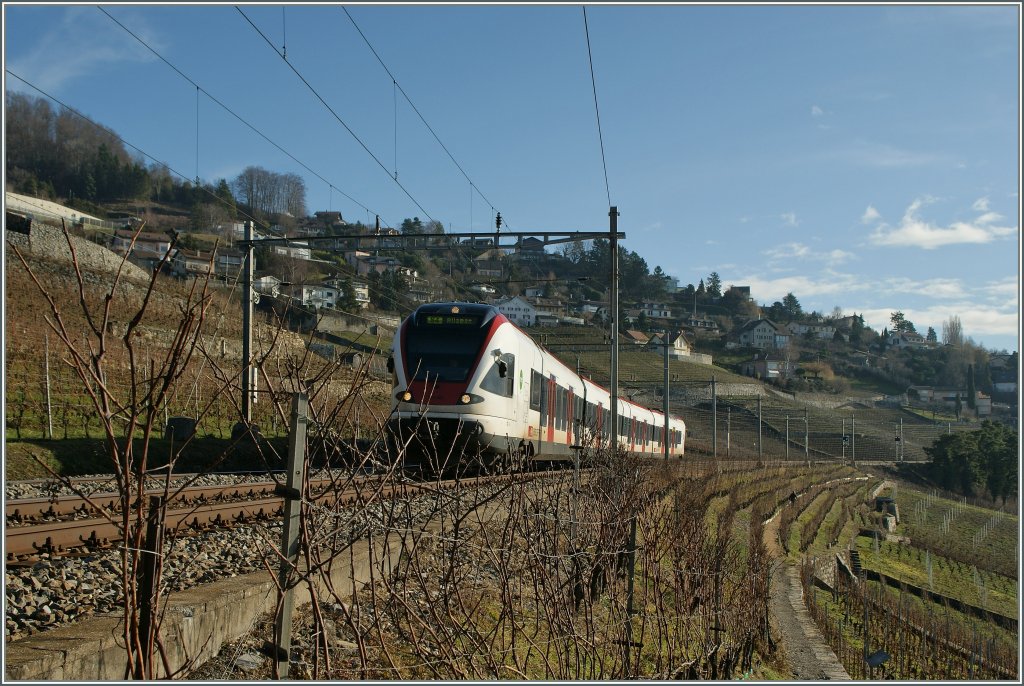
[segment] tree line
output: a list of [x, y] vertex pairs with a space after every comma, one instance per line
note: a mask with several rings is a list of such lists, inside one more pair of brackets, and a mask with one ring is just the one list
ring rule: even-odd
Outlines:
[[6, 95], [6, 170], [8, 182], [15, 192], [53, 200], [63, 200], [69, 205], [103, 214], [100, 204], [121, 201], [151, 201], [180, 206], [188, 210], [192, 229], [205, 229], [245, 216], [270, 225], [306, 216], [306, 186], [302, 177], [294, 173], [277, 173], [258, 166], [248, 166], [230, 182], [222, 178], [213, 183], [177, 178], [165, 165], [147, 162], [139, 153], [130, 153], [115, 132], [63, 108], [54, 109], [46, 99], [10, 91]]
[[978, 430], [945, 435], [936, 440], [933, 445], [924, 449], [931, 459], [928, 468], [928, 475], [944, 489], [972, 497], [986, 492], [992, 500], [1001, 499], [1005, 506], [1007, 498], [1017, 495], [1018, 463], [1018, 433], [1011, 428], [999, 422], [984, 421]]

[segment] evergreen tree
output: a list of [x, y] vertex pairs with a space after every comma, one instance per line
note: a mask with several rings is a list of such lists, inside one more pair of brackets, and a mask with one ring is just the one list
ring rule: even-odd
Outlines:
[[928, 327], [926, 338], [927, 341], [933, 343], [937, 343], [938, 339], [937, 334], [933, 327]]
[[783, 299], [782, 304], [785, 314], [792, 319], [799, 319], [803, 313], [801, 305], [793, 293], [789, 292]]
[[721, 281], [718, 272], [714, 271], [709, 274], [707, 282], [707, 293], [716, 298], [721, 296]]
[[968, 366], [967, 373], [967, 407], [973, 410], [976, 409], [976, 395], [975, 376], [974, 365], [972, 364]]

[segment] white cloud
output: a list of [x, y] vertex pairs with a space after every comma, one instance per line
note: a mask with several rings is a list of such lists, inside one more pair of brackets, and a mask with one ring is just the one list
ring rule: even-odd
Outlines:
[[819, 117], [824, 115], [823, 111], [820, 107], [816, 105], [812, 105], [811, 112], [812, 117]]
[[880, 214], [873, 206], [869, 205], [865, 211], [861, 218], [861, 222], [865, 224], [871, 223], [881, 218]]
[[[154, 55], [93, 7], [68, 7], [60, 22], [55, 22], [47, 32], [39, 37], [32, 50], [7, 62], [11, 71], [26, 79], [42, 90], [53, 93], [65, 83], [87, 73], [92, 73], [104, 64], [120, 62], [146, 62], [156, 60]], [[137, 15], [127, 22], [121, 13], [118, 19], [158, 51], [162, 48], [161, 42]]]
[[773, 260], [782, 260], [789, 259], [822, 261], [831, 266], [840, 264], [855, 257], [852, 253], [837, 249], [825, 252], [816, 252], [802, 243], [792, 242], [763, 251], [764, 254]]
[[640, 230], [645, 231], [656, 231], [662, 229], [663, 225], [661, 221], [656, 221]]
[[916, 247], [929, 250], [949, 245], [962, 244], [981, 244], [988, 243], [998, 238], [1015, 235], [1018, 231], [1017, 227], [990, 225], [1002, 217], [993, 213], [986, 213], [972, 222], [954, 222], [946, 227], [939, 226], [919, 218], [917, 212], [922, 206], [935, 200], [927, 197], [916, 200], [909, 206], [897, 227], [892, 227], [884, 223], [877, 226], [869, 237], [873, 244], [881, 246]]
[[786, 212], [779, 216], [787, 226], [792, 227], [796, 227], [800, 224], [794, 212]]
[[902, 311], [907, 319], [913, 323], [918, 333], [924, 335], [928, 327], [932, 327], [941, 338], [942, 324], [954, 314], [960, 318], [966, 336], [978, 340], [985, 336], [1015, 336], [1018, 330], [1018, 316], [1015, 312], [969, 302], [941, 304], [926, 308], [909, 308], [894, 306], [886, 308], [851, 309], [864, 317], [866, 324], [877, 331], [891, 327], [890, 315], [896, 311]]
[[989, 197], [984, 197], [975, 201], [973, 205], [972, 204], [972, 209], [979, 212], [989, 212]]

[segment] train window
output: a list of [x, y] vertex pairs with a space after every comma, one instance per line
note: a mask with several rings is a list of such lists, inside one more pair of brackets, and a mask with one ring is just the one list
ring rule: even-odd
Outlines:
[[568, 394], [566, 390], [560, 386], [558, 386], [557, 394], [558, 400], [557, 408], [555, 410], [555, 428], [561, 431], [565, 431], [565, 414], [568, 407]]
[[530, 399], [530, 409], [533, 410], [539, 411], [541, 407], [541, 403], [543, 384], [543, 378], [537, 370], [532, 370], [531, 374]]
[[481, 389], [506, 397], [512, 397], [514, 389], [515, 367], [514, 355], [506, 354], [501, 357], [501, 361], [505, 363], [506, 373], [504, 377], [501, 376], [499, 366], [496, 361], [490, 364], [480, 384]]
[[406, 358], [408, 365], [416, 380], [430, 380], [446, 382], [461, 382], [466, 380], [483, 343], [484, 330], [476, 329], [455, 332], [447, 329], [431, 330], [410, 327], [406, 339]]
[[548, 416], [549, 412], [548, 405], [549, 401], [548, 386], [548, 381], [541, 376], [539, 380], [540, 392], [540, 408], [541, 426], [547, 426], [548, 422]]

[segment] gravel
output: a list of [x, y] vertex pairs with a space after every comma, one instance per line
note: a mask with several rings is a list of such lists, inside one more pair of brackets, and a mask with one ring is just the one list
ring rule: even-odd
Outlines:
[[[78, 557], [41, 554], [38, 561], [30, 565], [8, 564], [5, 569], [6, 616], [5, 635], [8, 640], [34, 634], [93, 615], [121, 612], [122, 592], [120, 550], [110, 549]], [[218, 580], [264, 570], [264, 557], [276, 566], [275, 555], [280, 543], [282, 524], [278, 522], [239, 525], [231, 529], [211, 530], [195, 535], [181, 536], [165, 542], [165, 565], [162, 576], [163, 593], [181, 591]], [[399, 518], [402, 528], [424, 520], [437, 509], [439, 500], [450, 496], [430, 493], [411, 497], [397, 508], [388, 500], [369, 505], [332, 511], [314, 504], [311, 531], [337, 532], [342, 540], [356, 540], [372, 530], [390, 529]], [[234, 478], [221, 475], [209, 477], [214, 480]]]

